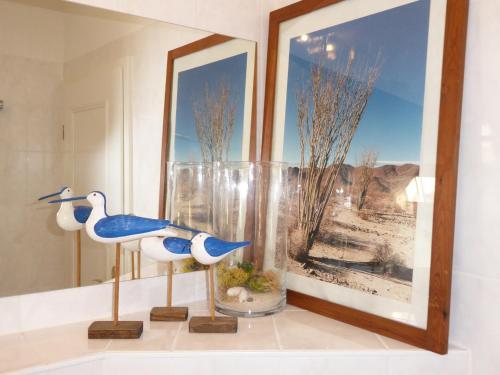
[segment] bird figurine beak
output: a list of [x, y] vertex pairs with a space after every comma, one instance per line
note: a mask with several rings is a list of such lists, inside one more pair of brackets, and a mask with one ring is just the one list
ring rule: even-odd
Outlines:
[[88, 198], [85, 196], [78, 196], [80, 197], [75, 197], [63, 199], [59, 199], [50, 201], [47, 203], [58, 203], [72, 201], [84, 200]]
[[209, 238], [209, 242], [211, 242], [220, 248], [227, 252], [240, 248], [245, 247], [250, 245], [251, 243], [250, 241], [234, 242], [232, 242], [220, 240], [214, 237]]
[[205, 242], [205, 246], [210, 248], [219, 250], [222, 254], [227, 254], [232, 251], [239, 248], [245, 247], [250, 245], [251, 243], [250, 241], [234, 242], [226, 241], [219, 239], [215, 237], [208, 237]]
[[66, 188], [67, 187], [63, 187], [60, 191], [50, 194], [43, 196], [38, 198], [39, 201], [44, 200], [48, 198], [49, 198], [60, 195]]

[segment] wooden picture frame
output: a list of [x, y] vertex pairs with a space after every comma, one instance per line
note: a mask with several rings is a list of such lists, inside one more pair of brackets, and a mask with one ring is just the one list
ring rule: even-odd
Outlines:
[[[440, 101], [438, 117], [439, 121], [437, 135], [437, 152], [435, 170], [435, 187], [430, 266], [429, 294], [427, 309], [427, 328], [421, 328], [367, 312], [294, 291], [288, 290], [288, 303], [410, 344], [442, 354], [446, 354], [448, 349], [449, 322], [456, 191], [462, 94], [468, 7], [468, 0], [447, 0], [446, 7]], [[285, 22], [332, 5], [331, 12], [335, 11], [333, 7], [344, 0], [304, 0], [274, 11], [270, 15], [265, 94], [263, 137], [261, 160], [271, 160], [272, 156], [274, 120], [276, 105], [280, 26]]]
[[[159, 199], [159, 217], [164, 219], [166, 206], [166, 166], [169, 161], [170, 147], [170, 140], [172, 100], [172, 94], [174, 78], [174, 63], [176, 59], [196, 53], [212, 47], [221, 45], [227, 42], [235, 40], [235, 38], [229, 36], [218, 34], [214, 34], [209, 36], [169, 51], [167, 58], [166, 81], [163, 126], [161, 156], [160, 184]], [[255, 53], [253, 75], [253, 84], [252, 101], [250, 131], [250, 143], [248, 160], [252, 161], [255, 160], [256, 150], [256, 104], [257, 52], [255, 48]]]

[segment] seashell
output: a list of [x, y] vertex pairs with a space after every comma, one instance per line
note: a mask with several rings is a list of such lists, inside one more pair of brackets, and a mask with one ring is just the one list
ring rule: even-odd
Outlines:
[[245, 287], [232, 287], [227, 290], [227, 295], [231, 297], [238, 297], [238, 301], [241, 303], [246, 302], [249, 297], [249, 294]]
[[243, 289], [245, 288], [241, 287], [232, 287], [227, 290], [227, 295], [231, 297], [239, 296]]
[[239, 294], [238, 298], [240, 303], [246, 302], [248, 297], [248, 291], [244, 288], [242, 288], [241, 292]]

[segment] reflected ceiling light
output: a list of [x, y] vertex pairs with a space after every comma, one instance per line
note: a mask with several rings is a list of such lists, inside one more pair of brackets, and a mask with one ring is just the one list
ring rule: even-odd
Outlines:
[[326, 51], [329, 52], [333, 52], [335, 49], [335, 45], [331, 43], [330, 43], [326, 45]]
[[304, 34], [300, 36], [300, 41], [303, 42], [307, 42], [309, 40], [309, 36], [308, 34]]
[[435, 185], [435, 177], [422, 177], [418, 176], [413, 178], [405, 188], [406, 198], [408, 202], [413, 202], [417, 203], [430, 202], [433, 200]]

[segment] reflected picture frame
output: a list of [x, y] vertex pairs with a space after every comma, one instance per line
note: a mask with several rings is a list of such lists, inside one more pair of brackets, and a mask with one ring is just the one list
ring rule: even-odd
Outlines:
[[[167, 59], [163, 129], [162, 140], [159, 203], [159, 218], [165, 217], [167, 176], [165, 174], [167, 163], [173, 161], [197, 162], [201, 160], [180, 160], [175, 157], [175, 131], [177, 124], [178, 109], [181, 105], [177, 106], [180, 91], [179, 78], [180, 74], [198, 71], [195, 77], [198, 81], [205, 73], [199, 69], [226, 62], [225, 68], [235, 66], [237, 62], [229, 60], [240, 56], [239, 63], [244, 64], [245, 76], [243, 80], [243, 89], [238, 92], [236, 101], [242, 101], [236, 104], [236, 116], [240, 115], [243, 119], [240, 132], [243, 133], [239, 140], [241, 149], [235, 154], [238, 160], [254, 161], [256, 156], [256, 107], [257, 51], [255, 42], [235, 38], [219, 34], [214, 34], [169, 51]], [[196, 134], [189, 134], [194, 138]]]
[[[434, 95], [427, 95], [430, 86], [425, 88], [428, 101], [422, 107], [435, 107], [434, 120], [428, 121], [433, 130], [434, 153], [422, 152], [421, 156], [431, 155], [434, 193], [430, 213], [427, 217], [428, 239], [426, 272], [424, 304], [418, 307], [423, 313], [423, 323], [413, 324], [399, 318], [397, 310], [388, 311], [386, 315], [379, 312], [392, 304], [389, 299], [373, 296], [358, 298], [355, 290], [343, 287], [341, 299], [335, 292], [329, 291], [329, 283], [321, 281], [306, 286], [299, 281], [307, 278], [290, 280], [287, 295], [288, 303], [355, 326], [441, 354], [447, 354], [448, 344], [455, 209], [462, 95], [468, 8], [468, 0], [440, 0], [432, 2], [428, 17], [429, 30], [433, 27], [441, 33], [441, 42], [434, 45], [441, 59], [430, 64], [426, 59], [426, 64], [439, 73], [440, 77], [435, 83]], [[308, 34], [314, 35], [321, 30], [378, 14], [385, 11], [419, 2], [410, 0], [385, 0], [378, 2], [367, 0], [303, 0], [272, 12], [270, 16], [264, 106], [263, 132], [261, 156], [262, 160], [287, 161], [285, 148], [290, 146], [288, 131], [290, 124], [286, 115], [286, 102], [294, 95], [286, 95], [291, 78], [298, 78], [287, 71], [294, 38], [300, 42], [308, 42]], [[329, 19], [341, 19], [344, 13], [349, 20], [328, 24]], [[331, 46], [326, 52], [332, 52], [336, 46]], [[357, 300], [352, 305], [348, 299]], [[427, 146], [422, 142], [424, 151]]]

